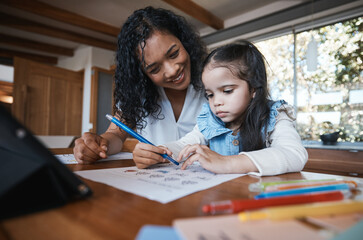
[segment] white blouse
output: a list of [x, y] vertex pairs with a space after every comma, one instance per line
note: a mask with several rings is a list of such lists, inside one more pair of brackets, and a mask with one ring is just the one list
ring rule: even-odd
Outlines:
[[157, 119], [149, 115], [146, 119], [146, 127], [141, 130], [142, 131], [138, 130], [138, 133], [151, 142], [156, 145], [160, 145], [165, 143], [178, 140], [192, 130], [196, 123], [196, 119], [202, 107], [203, 103], [207, 102], [203, 91], [196, 91], [192, 85], [189, 85], [184, 103], [181, 114], [177, 122], [176, 122], [172, 107], [170, 102], [167, 97], [163, 88], [159, 87], [160, 99], [159, 103], [161, 107], [161, 112], [159, 116], [162, 119]]

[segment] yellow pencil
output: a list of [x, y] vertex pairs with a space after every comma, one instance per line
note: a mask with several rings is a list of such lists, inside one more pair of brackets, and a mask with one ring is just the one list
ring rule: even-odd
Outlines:
[[303, 204], [299, 205], [279, 207], [272, 207], [254, 211], [248, 211], [242, 212], [238, 214], [240, 221], [258, 220], [265, 219], [278, 220], [282, 220], [294, 218], [298, 218], [308, 216], [321, 216], [333, 214], [341, 214], [359, 212], [363, 212], [363, 201], [354, 201], [349, 200], [345, 201], [333, 202], [325, 203]]

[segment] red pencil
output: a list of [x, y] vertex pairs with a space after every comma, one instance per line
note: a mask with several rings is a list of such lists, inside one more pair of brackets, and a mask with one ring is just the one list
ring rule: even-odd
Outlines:
[[309, 203], [316, 202], [332, 201], [336, 201], [344, 199], [344, 194], [340, 191], [332, 191], [334, 192], [317, 193], [309, 194], [305, 194], [293, 196], [279, 197], [263, 199], [259, 199], [229, 200], [217, 202], [212, 202], [211, 204], [203, 206], [203, 212], [208, 213], [214, 214], [225, 213], [237, 213], [245, 210], [261, 208], [272, 206], [288, 205]]

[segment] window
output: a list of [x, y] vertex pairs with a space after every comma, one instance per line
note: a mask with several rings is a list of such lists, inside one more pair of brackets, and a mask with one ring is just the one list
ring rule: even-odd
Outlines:
[[[339, 141], [346, 141], [350, 142], [363, 141], [363, 82], [362, 43], [363, 37], [362, 28], [363, 17], [353, 19], [317, 28], [311, 31], [306, 31], [257, 42], [256, 45], [264, 55], [268, 63], [268, 73], [270, 92], [273, 99], [283, 99], [297, 108], [297, 121], [299, 133], [303, 140], [320, 140], [320, 134], [339, 131]], [[313, 36], [317, 43], [318, 57], [318, 65], [316, 71], [308, 71], [306, 61], [307, 47]], [[294, 46], [296, 47], [294, 58]]]

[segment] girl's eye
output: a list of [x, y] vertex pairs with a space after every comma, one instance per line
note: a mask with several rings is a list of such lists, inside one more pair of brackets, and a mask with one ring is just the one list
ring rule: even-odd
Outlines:
[[233, 89], [226, 89], [222, 91], [226, 94], [229, 94], [233, 92]]
[[176, 58], [179, 54], [179, 49], [170, 54], [170, 58]]
[[214, 96], [212, 95], [214, 94], [209, 93], [205, 93], [205, 97], [208, 99]]

